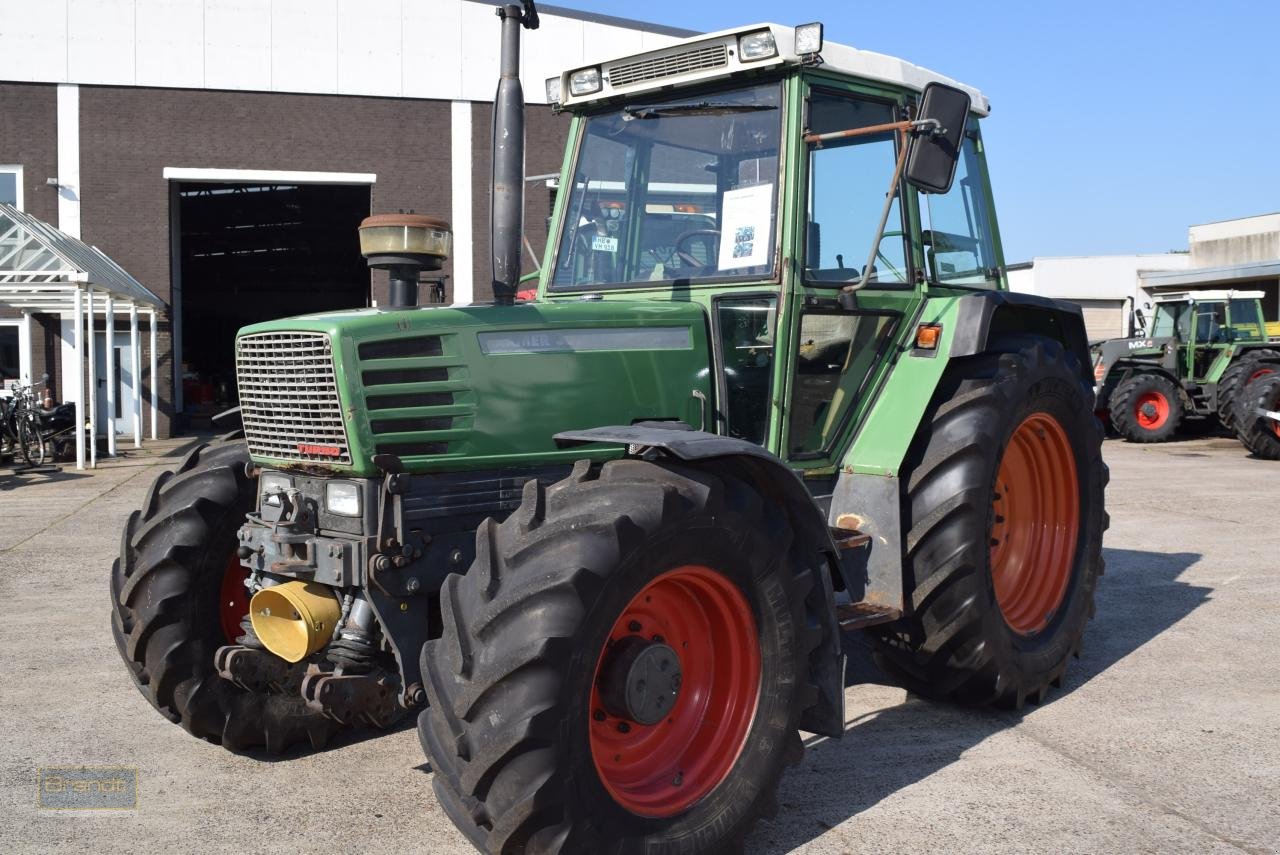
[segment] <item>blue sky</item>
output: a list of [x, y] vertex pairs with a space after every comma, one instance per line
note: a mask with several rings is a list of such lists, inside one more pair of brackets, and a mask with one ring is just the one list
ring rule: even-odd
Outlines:
[[1186, 248], [1188, 225], [1280, 210], [1280, 1], [1215, 0], [1209, 3], [1133, 1], [1021, 2], [796, 2], [664, 0], [625, 4], [616, 0], [554, 0], [557, 5], [707, 31], [767, 20], [791, 24], [823, 20], [827, 39], [899, 56], [979, 87], [992, 101], [993, 111], [984, 128], [1006, 256], [1010, 263], [1037, 256], [1166, 251]]

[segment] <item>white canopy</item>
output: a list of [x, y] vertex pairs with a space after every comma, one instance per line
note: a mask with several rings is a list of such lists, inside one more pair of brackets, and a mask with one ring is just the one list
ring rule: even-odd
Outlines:
[[[24, 319], [32, 312], [72, 315], [72, 343], [76, 354], [73, 389], [77, 425], [85, 425], [85, 339], [88, 335], [88, 387], [96, 393], [89, 396], [88, 409], [91, 435], [97, 434], [96, 391], [98, 370], [94, 337], [94, 317], [105, 315], [108, 342], [114, 341], [116, 313], [127, 313], [130, 326], [130, 376], [134, 378], [132, 407], [135, 448], [141, 445], [142, 422], [141, 385], [141, 349], [138, 332], [138, 310], [150, 313], [151, 439], [157, 439], [157, 369], [156, 336], [158, 313], [166, 304], [101, 251], [8, 204], [0, 203], [0, 304], [23, 310]], [[108, 454], [116, 454], [115, 408], [115, 383], [108, 381], [106, 414]], [[115, 377], [115, 346], [104, 347], [104, 378]], [[86, 453], [84, 430], [79, 430], [76, 437], [77, 468], [84, 468]], [[96, 440], [87, 448], [91, 466], [96, 466]]]

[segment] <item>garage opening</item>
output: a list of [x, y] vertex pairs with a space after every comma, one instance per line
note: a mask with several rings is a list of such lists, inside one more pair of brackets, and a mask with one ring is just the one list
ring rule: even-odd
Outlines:
[[202, 427], [209, 416], [237, 403], [234, 376], [234, 335], [240, 327], [257, 322], [308, 313], [368, 306], [370, 272], [359, 251], [357, 228], [370, 211], [370, 185], [180, 182], [175, 185], [175, 283], [181, 288], [181, 355], [184, 421], [193, 427]]

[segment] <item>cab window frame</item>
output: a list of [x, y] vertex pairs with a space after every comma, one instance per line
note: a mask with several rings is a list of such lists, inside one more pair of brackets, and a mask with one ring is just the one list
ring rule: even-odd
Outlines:
[[[549, 234], [544, 266], [547, 295], [637, 290], [678, 287], [697, 288], [741, 284], [781, 283], [784, 274], [785, 260], [783, 219], [786, 208], [786, 178], [788, 174], [789, 119], [793, 105], [785, 74], [771, 73], [745, 80], [735, 79], [714, 82], [682, 90], [676, 101], [766, 85], [776, 86], [779, 92], [777, 169], [774, 177], [772, 272], [700, 277], [682, 277], [659, 280], [635, 280], [607, 283], [557, 284], [554, 275], [560, 264], [564, 234], [573, 213], [572, 206], [578, 166], [586, 139], [588, 122], [593, 118], [620, 110], [635, 99], [617, 100], [590, 109], [574, 112], [576, 127], [571, 140], [572, 146], [562, 170], [563, 186], [557, 188], [557, 203], [562, 196], [564, 208], [554, 233]], [[667, 92], [652, 93], [651, 101], [660, 101]], [[637, 185], [627, 191], [629, 197], [640, 190]]]
[[803, 330], [804, 317], [811, 315], [825, 315], [841, 317], [887, 317], [888, 322], [868, 370], [847, 402], [821, 448], [804, 451], [792, 451], [792, 419], [800, 359], [798, 348], [793, 346], [788, 372], [788, 397], [782, 429], [782, 458], [788, 461], [803, 462], [828, 459], [846, 437], [852, 420], [890, 360], [889, 356], [896, 348], [906, 315], [904, 311], [888, 308], [863, 308], [847, 310], [836, 305], [802, 305], [796, 319], [796, 331], [798, 336]]
[[[894, 94], [887, 90], [872, 90], [864, 85], [817, 78], [808, 80], [803, 99], [802, 133], [810, 133], [811, 102], [815, 95], [831, 96], [849, 100], [857, 100], [889, 107], [893, 122], [904, 118], [909, 102], [905, 94]], [[804, 287], [819, 290], [840, 290], [851, 283], [809, 278], [808, 255], [811, 222], [810, 197], [813, 153], [819, 148], [801, 141], [799, 168], [803, 176], [799, 185], [802, 195], [797, 196], [796, 213], [799, 236], [797, 250], [801, 262], [797, 265], [797, 279]], [[917, 262], [916, 251], [920, 238], [911, 209], [914, 202], [904, 175], [899, 177], [897, 190], [898, 208], [906, 269], [904, 282], [869, 281], [863, 290], [903, 291], [915, 289], [922, 280]], [[893, 132], [894, 154], [898, 153], [902, 135]], [[854, 261], [860, 274], [866, 260], [865, 256]], [[884, 199], [878, 198], [875, 202], [877, 212]]]
[[[772, 300], [774, 315], [771, 332], [773, 338], [765, 401], [767, 412], [772, 412], [777, 383], [778, 358], [777, 353], [781, 308], [784, 297], [778, 289], [765, 288], [719, 293], [710, 300], [710, 316], [712, 351], [712, 367], [715, 377], [716, 402], [711, 415], [714, 423], [712, 432], [725, 437], [732, 437], [729, 407], [728, 378], [725, 370], [727, 362], [724, 351], [721, 312], [723, 304], [756, 300]], [[768, 449], [772, 417], [766, 415], [762, 440], [757, 444]]]
[[[967, 154], [964, 149], [971, 147], [979, 187], [983, 195], [981, 214], [988, 228], [987, 239], [994, 264], [995, 278], [985, 278], [982, 283], [939, 280], [934, 264], [929, 263], [929, 247], [924, 243], [925, 231], [933, 231], [933, 223], [928, 201], [930, 195], [919, 191], [913, 193], [918, 211], [919, 230], [916, 236], [921, 256], [922, 278], [932, 288], [971, 291], [1008, 290], [1007, 270], [996, 212], [979, 117], [971, 111], [962, 140], [960, 157], [963, 162]], [[962, 192], [958, 176], [950, 192]], [[911, 102], [913, 107], [918, 106], [918, 97]], [[927, 220], [929, 228], [924, 228]]]

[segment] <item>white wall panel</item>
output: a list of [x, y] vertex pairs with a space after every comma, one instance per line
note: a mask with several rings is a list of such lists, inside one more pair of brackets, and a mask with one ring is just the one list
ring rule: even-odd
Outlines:
[[136, 84], [142, 86], [155, 86], [201, 88], [204, 84], [204, 0], [134, 0]]
[[449, 2], [417, 2], [405, 0], [402, 11], [402, 92], [405, 97], [435, 98], [452, 100], [460, 97], [463, 63], [461, 28], [462, 24], [462, 4]]
[[[500, 20], [495, 13], [495, 7], [471, 2], [461, 2], [462, 40], [462, 77], [459, 95], [462, 100], [479, 101], [491, 101], [496, 91], [500, 49]], [[529, 38], [522, 43], [528, 45]]]
[[65, 1], [0, 0], [0, 80], [66, 82], [67, 7]]
[[337, 0], [272, 0], [272, 58], [271, 75], [273, 91], [321, 93], [337, 93]]
[[585, 61], [592, 62], [639, 53], [645, 49], [641, 32], [636, 30], [598, 24], [588, 24], [585, 52]]
[[271, 0], [205, 0], [204, 17], [204, 34], [205, 86], [214, 89], [270, 90], [272, 86], [271, 75], [271, 41], [272, 35]]
[[545, 104], [545, 79], [585, 64], [584, 45], [587, 29], [595, 27], [579, 20], [542, 16], [540, 28], [524, 41], [522, 52], [523, 65], [522, 79], [526, 100]]
[[67, 0], [68, 18], [67, 68], [69, 82], [91, 82], [101, 84], [132, 85], [135, 80], [135, 17], [133, 0]]
[[[0, 80], [346, 94], [476, 101], [490, 101], [496, 88], [501, 26], [493, 5], [462, 0], [0, 0]], [[544, 79], [592, 61], [662, 47], [676, 40], [670, 36], [543, 13], [540, 30], [523, 32], [522, 82], [529, 102], [545, 103]]]
[[338, 42], [337, 60], [338, 68], [338, 90], [344, 93], [389, 96], [399, 96], [401, 92], [401, 0], [337, 0]]

